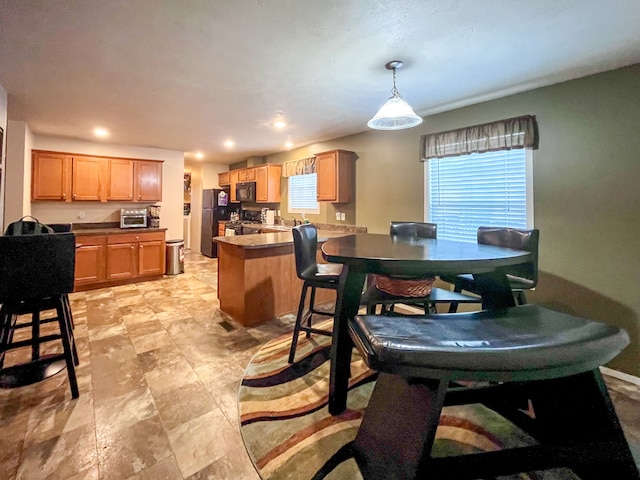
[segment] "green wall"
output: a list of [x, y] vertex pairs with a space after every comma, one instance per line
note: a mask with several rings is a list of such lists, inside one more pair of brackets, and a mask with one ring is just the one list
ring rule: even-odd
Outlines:
[[540, 231], [540, 278], [537, 290], [528, 296], [528, 301], [623, 327], [631, 336], [632, 344], [608, 366], [640, 377], [640, 206], [640, 64], [571, 81], [427, 117], [421, 126], [404, 131], [391, 132], [369, 131], [269, 157], [266, 162], [279, 163], [285, 159], [302, 158], [307, 154], [339, 148], [357, 152], [355, 221], [347, 222], [368, 227], [372, 233], [387, 233], [390, 220], [422, 220], [424, 216], [423, 166], [419, 161], [419, 139], [422, 134], [457, 128], [527, 114], [535, 115], [539, 126], [540, 146], [534, 153], [534, 224]]

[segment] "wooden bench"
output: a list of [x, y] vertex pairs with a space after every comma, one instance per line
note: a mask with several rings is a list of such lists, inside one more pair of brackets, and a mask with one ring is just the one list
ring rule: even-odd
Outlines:
[[[365, 480], [432, 478], [479, 478], [560, 467], [570, 467], [582, 480], [610, 478], [636, 480], [640, 478], [598, 368], [615, 357], [630, 342], [627, 333], [616, 327], [575, 317], [534, 305], [525, 305], [501, 310], [456, 314], [391, 317], [378, 315], [363, 315], [349, 321], [350, 336], [369, 366], [380, 373], [354, 445], [354, 454]], [[534, 446], [452, 457], [432, 458], [430, 454], [443, 405], [483, 402], [492, 407], [499, 406], [514, 413], [509, 419], [514, 419], [523, 399], [530, 402], [535, 414], [527, 429], [540, 443]], [[456, 381], [489, 381], [483, 388], [452, 388]]]

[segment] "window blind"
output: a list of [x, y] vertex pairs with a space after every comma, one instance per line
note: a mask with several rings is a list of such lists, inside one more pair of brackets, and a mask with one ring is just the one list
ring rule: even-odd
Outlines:
[[428, 221], [438, 224], [438, 238], [477, 242], [477, 226], [507, 226], [517, 228], [527, 228], [527, 202], [526, 149], [515, 149], [482, 153], [475, 153], [445, 158], [432, 158], [427, 163], [427, 185]]
[[314, 173], [310, 174], [289, 176], [288, 208], [289, 212], [298, 213], [319, 213], [319, 205], [317, 199], [317, 175]]

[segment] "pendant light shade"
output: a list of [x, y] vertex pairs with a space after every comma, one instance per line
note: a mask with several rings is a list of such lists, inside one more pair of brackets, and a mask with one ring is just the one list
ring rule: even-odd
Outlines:
[[410, 128], [418, 125], [422, 123], [422, 118], [415, 114], [412, 108], [401, 96], [396, 87], [396, 69], [403, 67], [403, 61], [391, 61], [386, 64], [385, 68], [393, 71], [393, 82], [392, 95], [379, 110], [376, 114], [367, 124], [371, 129], [386, 130], [396, 130]]

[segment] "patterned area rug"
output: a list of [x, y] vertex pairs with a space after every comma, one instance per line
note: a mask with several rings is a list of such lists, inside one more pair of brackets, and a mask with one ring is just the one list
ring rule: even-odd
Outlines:
[[[330, 416], [327, 408], [330, 338], [316, 335], [309, 340], [302, 334], [296, 354], [296, 363], [289, 365], [287, 361], [292, 335], [281, 336], [265, 344], [252, 360], [245, 372], [238, 397], [242, 436], [247, 450], [263, 480], [300, 479], [350, 480], [362, 478], [350, 450], [375, 383], [376, 373], [368, 369], [362, 357], [354, 349], [347, 410], [338, 416]], [[495, 412], [482, 405], [476, 404], [444, 408], [432, 454], [440, 456], [489, 451], [534, 444], [536, 440]], [[565, 480], [578, 478], [565, 468], [496, 478], [502, 479]], [[331, 327], [330, 319], [317, 327], [326, 329]]]

